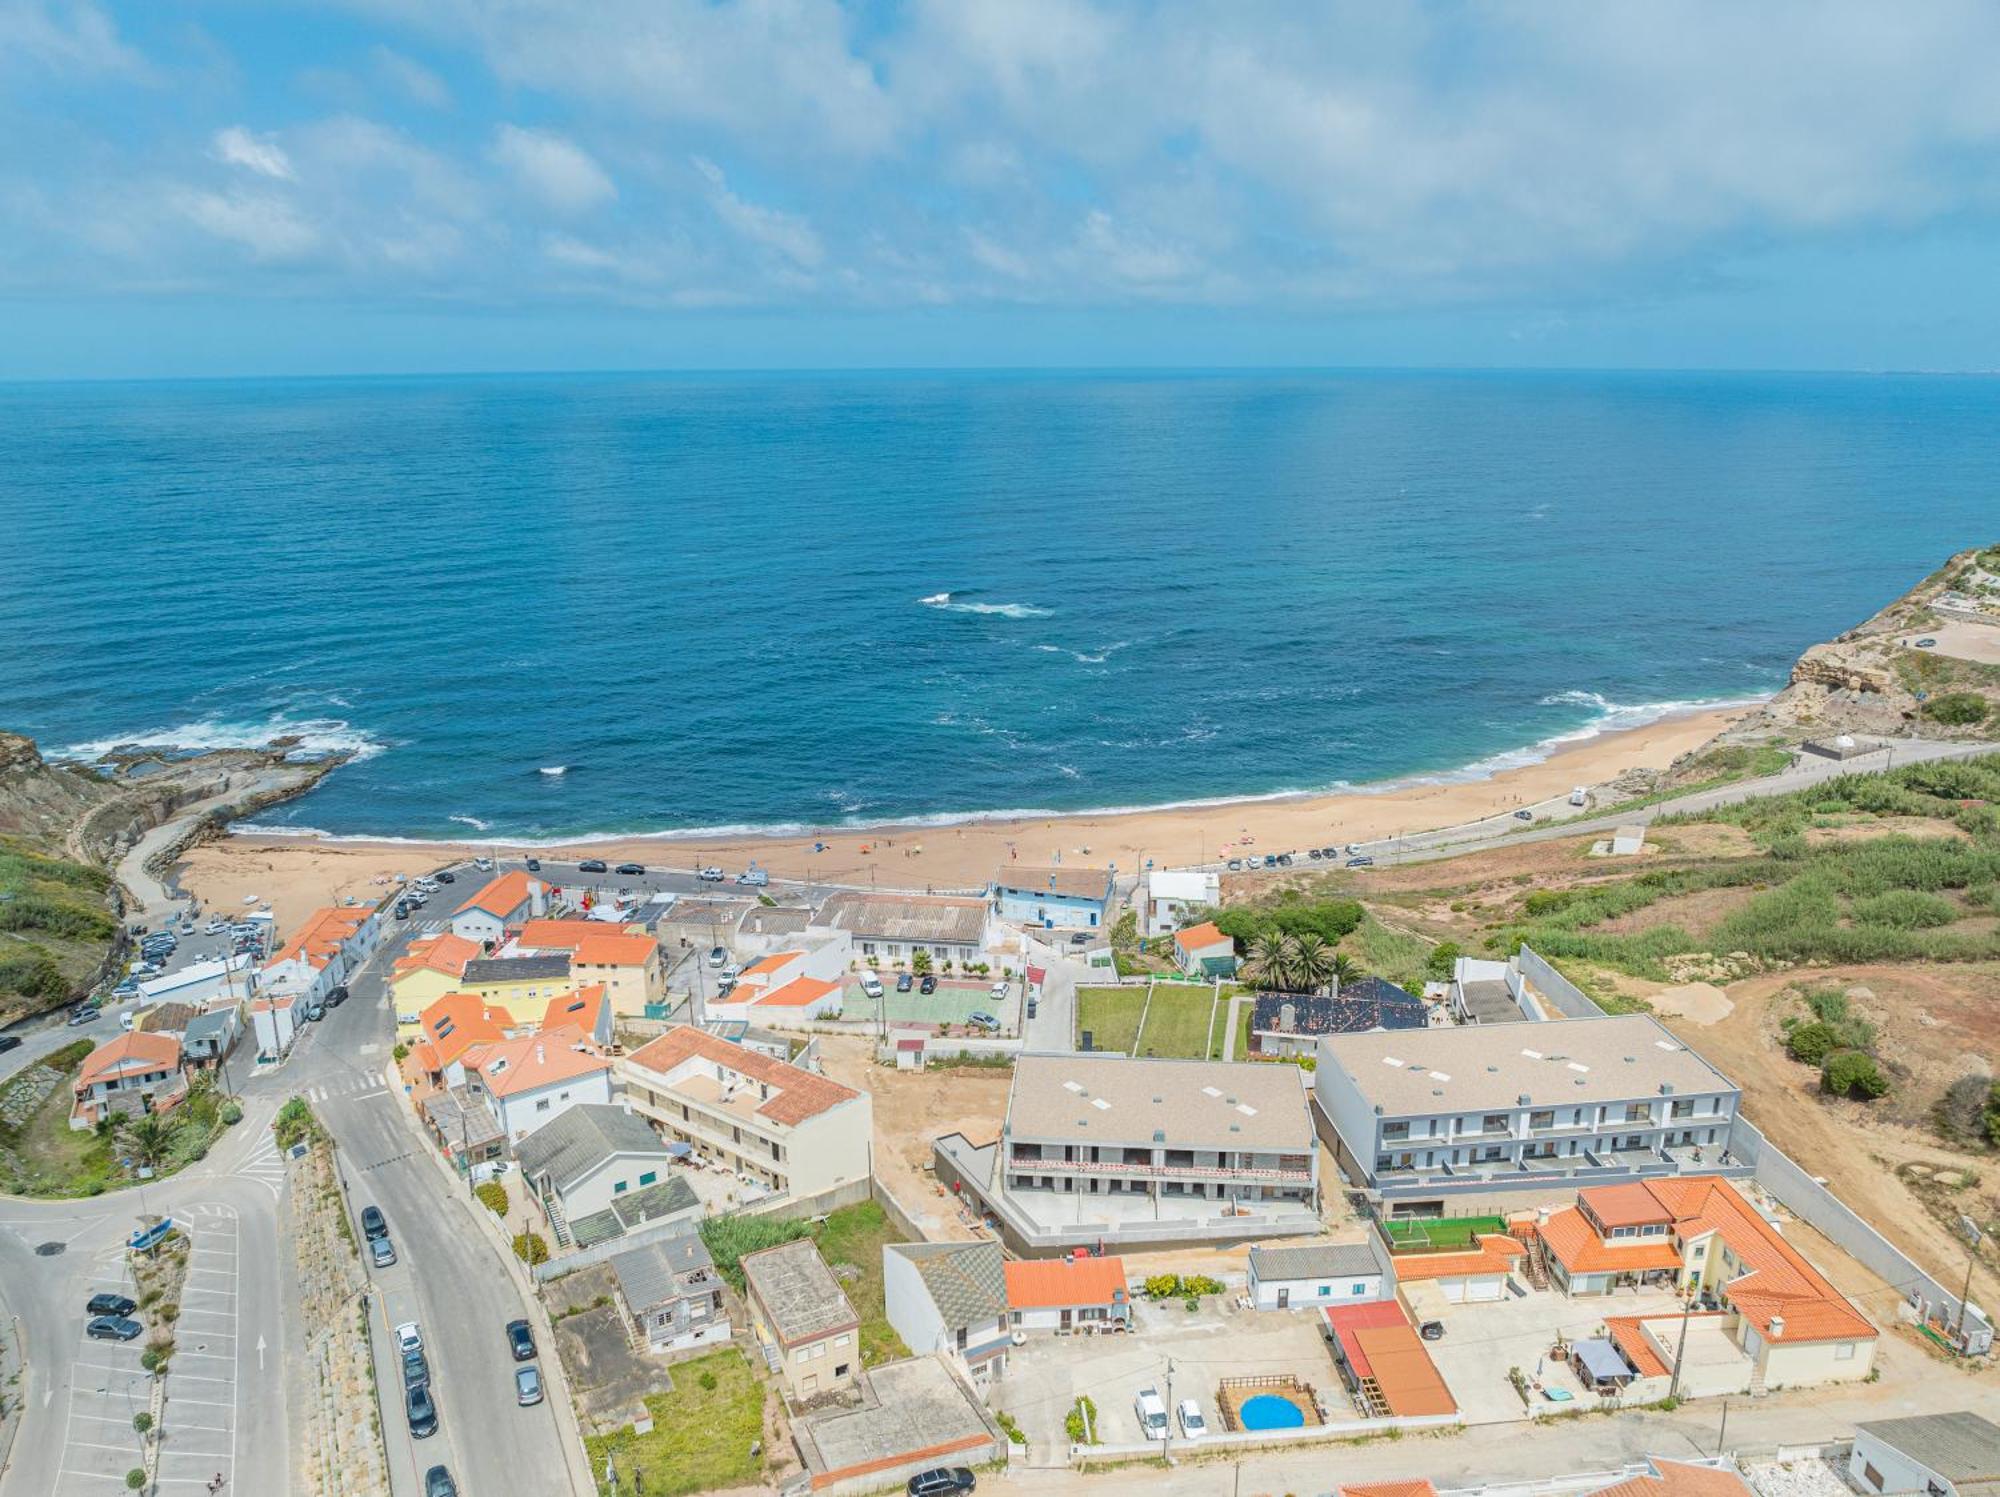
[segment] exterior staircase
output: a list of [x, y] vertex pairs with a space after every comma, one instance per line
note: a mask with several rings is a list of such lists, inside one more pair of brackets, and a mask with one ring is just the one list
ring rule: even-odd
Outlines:
[[1551, 1281], [1547, 1258], [1547, 1246], [1533, 1222], [1518, 1222], [1510, 1225], [1509, 1234], [1524, 1244], [1526, 1251], [1523, 1261], [1523, 1273], [1532, 1287], [1539, 1290], [1548, 1290]]
[[542, 1203], [553, 1235], [557, 1243], [566, 1247], [572, 1245], [566, 1218], [559, 1200], [552, 1195]]

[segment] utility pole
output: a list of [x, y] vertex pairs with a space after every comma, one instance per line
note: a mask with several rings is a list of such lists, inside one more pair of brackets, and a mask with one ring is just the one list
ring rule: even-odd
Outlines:
[[1727, 1397], [1722, 1400], [1721, 1420], [1716, 1451], [1718, 1457], [1722, 1455], [1726, 1445], [1726, 1430], [1729, 1405]]
[[1961, 1215], [1958, 1228], [1968, 1241], [1968, 1263], [1954, 1333], [1954, 1339], [1962, 1342], [1964, 1328], [1971, 1287], [1973, 1269], [1976, 1262], [1977, 1249], [1982, 1239], [1981, 1230], [1969, 1216]]
[[1668, 1400], [1676, 1399], [1678, 1395], [1678, 1387], [1694, 1297], [1693, 1287], [1689, 1286], [1683, 1301], [1683, 1313]]
[[1165, 1408], [1166, 1420], [1165, 1439], [1162, 1452], [1164, 1458], [1170, 1460], [1175, 1405], [1173, 1399], [1173, 1385], [1174, 1363], [1170, 1356], [1166, 1362], [1165, 1391]]

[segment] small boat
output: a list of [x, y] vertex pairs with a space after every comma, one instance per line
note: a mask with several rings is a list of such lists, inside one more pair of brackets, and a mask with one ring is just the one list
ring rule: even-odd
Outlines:
[[924, 597], [918, 600], [921, 604], [929, 606], [943, 606], [949, 604], [952, 595], [948, 592], [942, 592]]

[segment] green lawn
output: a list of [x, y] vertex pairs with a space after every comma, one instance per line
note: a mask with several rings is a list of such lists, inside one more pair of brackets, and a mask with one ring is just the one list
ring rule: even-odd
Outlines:
[[1459, 1250], [1471, 1247], [1475, 1235], [1506, 1232], [1505, 1218], [1497, 1216], [1474, 1216], [1428, 1220], [1385, 1221], [1383, 1227], [1394, 1249], [1407, 1251], [1436, 1250]]
[[1146, 988], [1137, 986], [1113, 988], [1078, 987], [1078, 1029], [1092, 1032], [1094, 1049], [1129, 1053], [1134, 1045], [1146, 996]]
[[[870, 1200], [837, 1210], [820, 1226], [815, 1239], [827, 1264], [835, 1269], [861, 1320], [860, 1339], [865, 1367], [905, 1357], [910, 1354], [885, 1317], [881, 1248], [887, 1243], [906, 1240], [892, 1225], [880, 1205]], [[858, 1272], [850, 1278], [839, 1266], [850, 1265]]]
[[763, 1388], [740, 1351], [731, 1347], [673, 1365], [674, 1390], [645, 1398], [654, 1425], [648, 1435], [636, 1436], [629, 1425], [610, 1435], [584, 1436], [591, 1469], [602, 1493], [613, 1490], [605, 1478], [606, 1455], [614, 1460], [620, 1492], [642, 1491], [652, 1497], [667, 1497], [755, 1483], [763, 1476], [764, 1459], [751, 1451], [762, 1436]]
[[1208, 1056], [1214, 1002], [1210, 987], [1163, 983], [1155, 985], [1142, 1032], [1138, 1040], [1137, 1053], [1144, 1056], [1202, 1059]]

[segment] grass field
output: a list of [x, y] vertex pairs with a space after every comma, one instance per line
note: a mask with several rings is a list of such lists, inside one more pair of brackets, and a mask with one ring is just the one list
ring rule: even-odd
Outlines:
[[1500, 1216], [1477, 1216], [1429, 1220], [1388, 1221], [1382, 1224], [1393, 1249], [1401, 1251], [1436, 1250], [1458, 1250], [1471, 1247], [1475, 1235], [1506, 1232], [1506, 1221]]
[[731, 1347], [673, 1365], [673, 1391], [645, 1398], [654, 1425], [647, 1435], [637, 1436], [629, 1425], [610, 1435], [584, 1437], [590, 1465], [602, 1492], [613, 1490], [606, 1481], [606, 1456], [612, 1456], [622, 1492], [643, 1491], [653, 1497], [664, 1497], [754, 1484], [763, 1474], [764, 1458], [752, 1452], [762, 1437], [764, 1391], [741, 1352]]
[[[865, 1367], [908, 1356], [909, 1352], [885, 1317], [882, 1252], [885, 1243], [903, 1240], [903, 1235], [895, 1230], [879, 1203], [867, 1201], [832, 1212], [815, 1235], [821, 1254], [841, 1278], [846, 1293], [861, 1318], [860, 1339]], [[851, 1276], [840, 1266], [849, 1264], [856, 1272]]]
[[1094, 1049], [1130, 1053], [1136, 1039], [1147, 990], [1142, 986], [1112, 988], [1080, 987], [1077, 991], [1078, 1029], [1092, 1033]]
[[1208, 1058], [1214, 1005], [1211, 987], [1163, 983], [1155, 984], [1138, 1045], [1139, 1055], [1191, 1059]]

